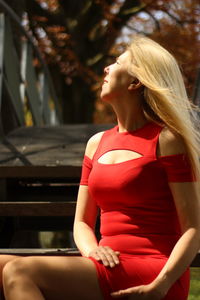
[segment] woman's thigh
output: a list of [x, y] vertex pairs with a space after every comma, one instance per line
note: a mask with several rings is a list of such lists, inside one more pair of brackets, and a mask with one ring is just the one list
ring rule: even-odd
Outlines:
[[50, 256], [48, 257], [26, 257], [17, 259], [13, 262], [14, 270], [18, 270], [18, 274], [28, 277], [37, 285], [47, 300], [65, 300], [69, 299], [78, 300], [103, 300], [99, 286], [97, 276], [96, 268], [94, 264], [90, 259], [82, 257], [62, 257]]

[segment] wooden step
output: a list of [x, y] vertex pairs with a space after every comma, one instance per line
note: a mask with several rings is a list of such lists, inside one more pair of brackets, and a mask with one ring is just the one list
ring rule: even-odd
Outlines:
[[11, 202], [3, 201], [5, 202], [0, 202], [0, 216], [54, 216], [74, 216], [75, 213], [76, 203], [75, 201], [59, 202], [46, 202], [42, 201], [28, 202], [22, 201], [24, 202]]

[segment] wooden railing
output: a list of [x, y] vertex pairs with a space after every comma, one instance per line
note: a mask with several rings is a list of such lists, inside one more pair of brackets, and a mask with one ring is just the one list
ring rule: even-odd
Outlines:
[[[1, 72], [0, 77], [0, 99], [1, 105], [4, 100], [2, 97], [2, 91], [5, 90], [6, 97], [6, 101], [9, 101], [11, 105], [19, 126], [26, 126], [25, 113], [29, 114], [33, 124], [39, 126], [46, 124], [47, 125], [56, 125], [62, 123], [62, 118], [57, 97], [53, 86], [51, 80], [48, 69], [41, 57], [35, 50], [35, 46], [30, 38], [28, 40], [28, 33], [24, 34], [24, 29], [22, 30], [23, 26], [19, 27], [19, 32], [21, 28], [21, 35], [19, 36], [21, 49], [16, 49], [10, 19], [6, 14], [0, 13], [0, 54], [1, 52], [0, 61], [0, 68]], [[34, 64], [35, 60], [37, 62], [36, 67]], [[19, 26], [18, 21], [17, 26]]]

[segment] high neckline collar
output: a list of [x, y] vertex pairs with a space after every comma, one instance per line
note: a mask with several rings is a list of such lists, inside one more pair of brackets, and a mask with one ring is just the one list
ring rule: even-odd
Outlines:
[[119, 132], [119, 126], [117, 125], [115, 126], [115, 130], [117, 134], [121, 135], [125, 135], [132, 134], [136, 133], [142, 130], [147, 127], [153, 123], [152, 121], [147, 121], [144, 125], [136, 129], [128, 131]]

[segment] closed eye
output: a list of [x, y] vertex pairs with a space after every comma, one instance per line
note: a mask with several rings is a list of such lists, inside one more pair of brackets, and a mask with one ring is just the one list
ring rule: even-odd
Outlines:
[[116, 57], [116, 63], [120, 65], [119, 57]]

